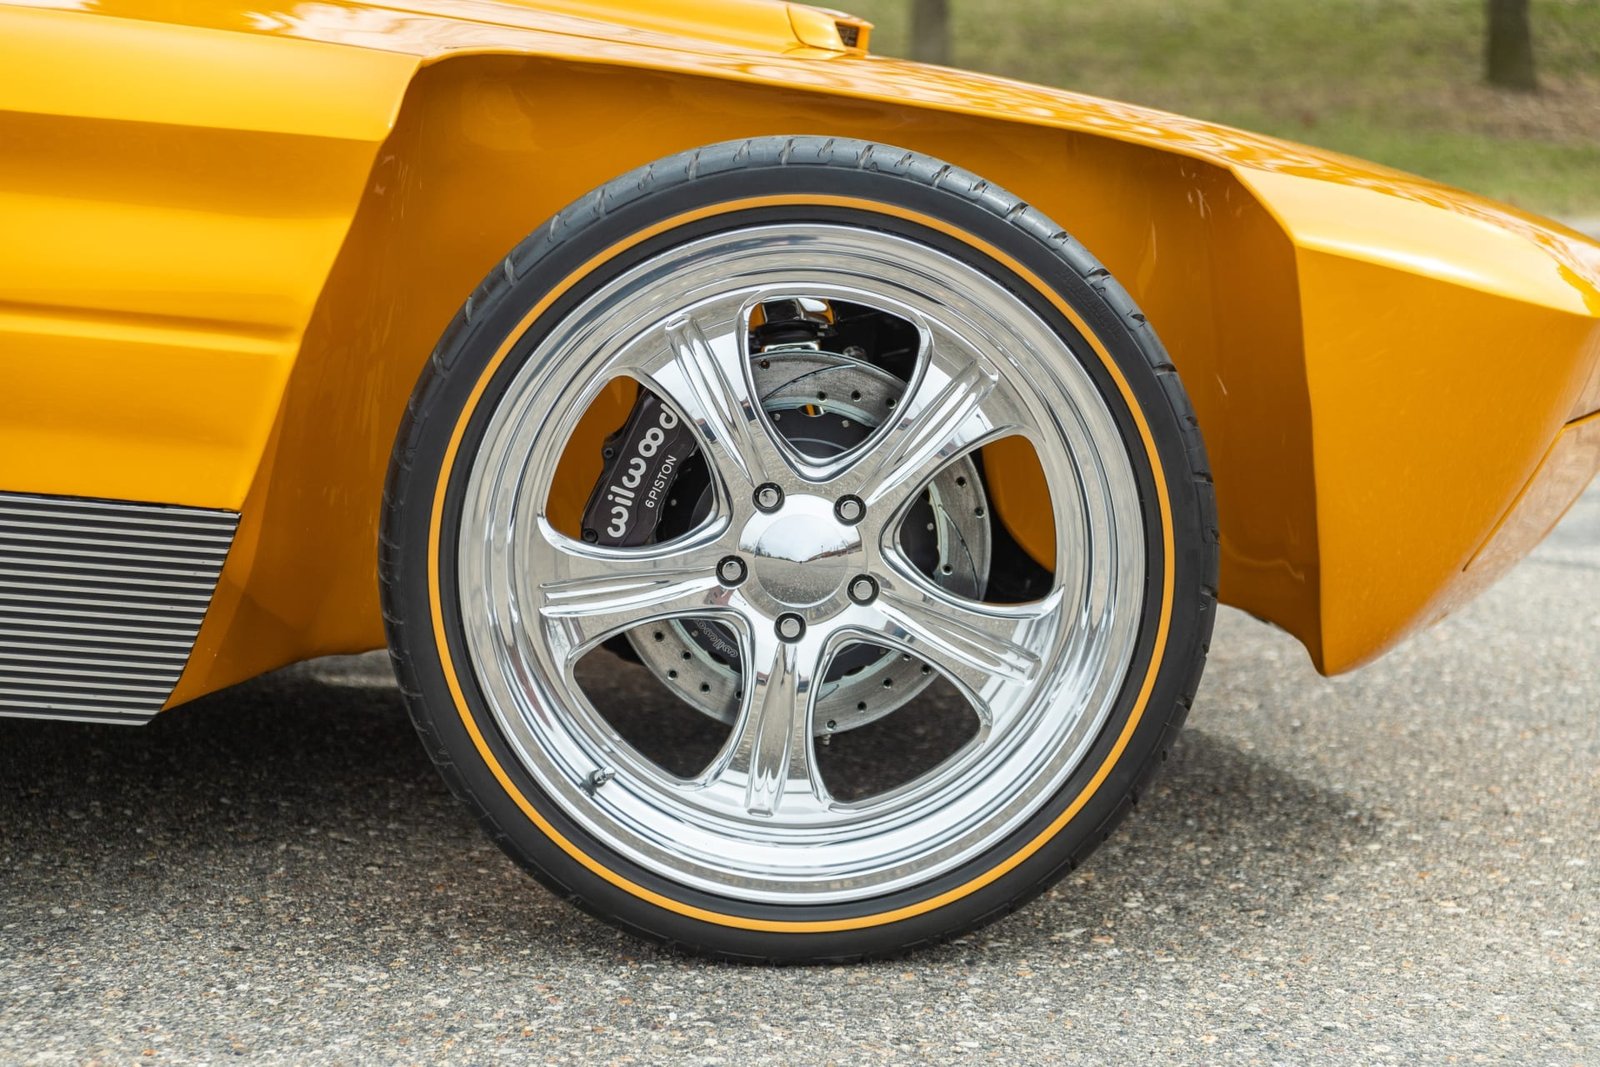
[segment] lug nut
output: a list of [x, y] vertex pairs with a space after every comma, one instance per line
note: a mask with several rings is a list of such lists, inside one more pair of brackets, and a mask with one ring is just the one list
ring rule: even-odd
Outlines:
[[837, 520], [847, 525], [854, 525], [860, 522], [865, 514], [865, 507], [863, 502], [857, 497], [853, 495], [846, 495], [839, 498], [834, 505], [834, 510]]
[[757, 508], [764, 512], [770, 513], [775, 511], [783, 504], [784, 494], [780, 487], [772, 483], [765, 483], [756, 489], [754, 495], [754, 501]]
[[721, 560], [717, 567], [717, 573], [720, 581], [727, 586], [736, 586], [743, 582], [747, 573], [747, 569], [743, 560], [736, 556], [729, 556]]
[[879, 589], [877, 582], [871, 577], [864, 574], [852, 579], [848, 587], [848, 594], [851, 600], [858, 604], [866, 605], [876, 599]]
[[775, 627], [777, 634], [782, 640], [790, 642], [797, 641], [803, 636], [805, 629], [805, 622], [800, 616], [792, 613], [785, 613], [777, 618]]

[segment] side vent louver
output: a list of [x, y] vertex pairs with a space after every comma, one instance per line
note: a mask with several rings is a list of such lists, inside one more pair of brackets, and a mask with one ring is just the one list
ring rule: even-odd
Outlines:
[[234, 536], [239, 515], [226, 511], [0, 493], [0, 715], [136, 723], [144, 722], [163, 706], [186, 664]]

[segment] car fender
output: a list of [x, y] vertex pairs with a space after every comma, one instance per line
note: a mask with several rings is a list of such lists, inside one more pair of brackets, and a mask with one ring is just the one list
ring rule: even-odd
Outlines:
[[[301, 269], [255, 283], [256, 304], [190, 303], [173, 311], [179, 331], [198, 337], [201, 323], [271, 329], [270, 372], [172, 371], [206, 386], [145, 414], [122, 438], [147, 434], [153, 419], [177, 446], [234, 435], [221, 461], [163, 481], [123, 463], [110, 495], [242, 509], [239, 539], [174, 703], [303, 656], [381, 645], [375, 576], [377, 518], [390, 443], [424, 359], [461, 300], [519, 239], [574, 198], [617, 174], [680, 150], [744, 135], [802, 133], [864, 138], [941, 157], [1020, 193], [1080, 241], [1129, 289], [1164, 340], [1196, 404], [1217, 481], [1224, 600], [1289, 629], [1330, 674], [1365, 661], [1470, 595], [1489, 575], [1471, 566], [1521, 503], [1569, 424], [1600, 406], [1600, 249], [1576, 234], [1469, 195], [1340, 156], [1127, 105], [785, 39], [691, 40], [672, 27], [609, 29], [590, 20], [483, 3], [455, 3], [423, 13], [319, 3], [257, 15], [245, 39], [283, 50], [269, 90], [311, 55], [361, 87], [359, 119], [332, 133], [294, 115], [310, 109], [303, 97], [261, 90], [281, 107], [286, 129], [257, 130], [330, 153], [330, 191], [278, 210], [283, 225], [326, 224], [291, 260]], [[240, 272], [252, 242], [218, 236], [213, 246], [170, 249], [175, 294], [199, 271]], [[261, 199], [208, 149], [193, 181], [242, 201], [216, 214], [262, 219]], [[81, 376], [52, 393], [63, 432], [113, 401]], [[1004, 474], [996, 497], [1024, 546], [1042, 536], [1023, 509], [1007, 507]], [[220, 6], [195, 33], [237, 29]], [[87, 460], [123, 441], [106, 434], [79, 449]], [[1542, 502], [1534, 527], [1565, 504]], [[217, 361], [248, 362], [217, 346]]]

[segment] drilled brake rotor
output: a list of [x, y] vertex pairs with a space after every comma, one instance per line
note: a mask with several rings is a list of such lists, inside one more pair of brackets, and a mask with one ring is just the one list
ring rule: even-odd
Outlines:
[[[907, 383], [875, 366], [847, 356], [808, 349], [786, 351], [769, 350], [751, 365], [756, 392], [777, 433], [798, 450], [817, 458], [832, 458], [863, 444], [892, 411]], [[983, 595], [989, 569], [990, 544], [984, 491], [974, 463], [965, 457], [942, 470], [908, 514], [899, 534], [903, 549], [939, 586], [958, 596], [977, 600]], [[669, 688], [696, 709], [729, 724], [735, 720], [742, 687], [738, 647], [733, 634], [718, 623], [692, 619], [668, 621], [631, 630], [627, 637], [642, 662]], [[934, 669], [913, 657], [876, 646], [856, 645], [837, 655], [818, 693], [813, 732], [824, 735], [865, 725], [899, 708], [934, 680]], [[686, 463], [667, 505], [687, 528], [710, 507], [710, 481]]]

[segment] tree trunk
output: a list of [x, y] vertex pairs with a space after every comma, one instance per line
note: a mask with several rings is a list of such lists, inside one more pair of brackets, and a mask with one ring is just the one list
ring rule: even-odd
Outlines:
[[925, 62], [948, 65], [950, 58], [949, 0], [911, 0], [911, 50], [912, 58]]
[[1530, 92], [1538, 90], [1533, 49], [1528, 0], [1487, 0], [1488, 13], [1486, 55], [1486, 77], [1489, 84], [1497, 87]]

